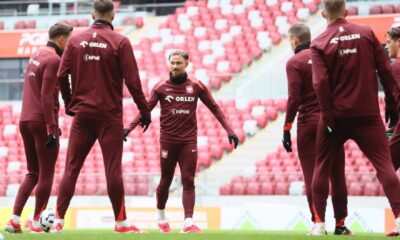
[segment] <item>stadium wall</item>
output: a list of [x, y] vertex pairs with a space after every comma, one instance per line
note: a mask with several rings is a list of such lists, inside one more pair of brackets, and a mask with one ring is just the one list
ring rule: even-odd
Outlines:
[[[199, 196], [197, 200], [194, 218], [201, 229], [271, 230], [284, 231], [307, 231], [312, 225], [306, 202], [305, 196], [269, 196], [203, 197]], [[355, 233], [372, 232], [378, 233], [390, 231], [393, 227], [394, 220], [387, 201], [385, 197], [349, 197], [349, 212], [346, 223]], [[66, 217], [66, 223], [65, 228], [90, 229], [111, 229], [114, 225], [114, 220], [108, 197], [76, 196], [72, 201]], [[127, 197], [126, 200], [128, 220], [141, 228], [147, 229], [156, 228], [155, 197]], [[167, 209], [167, 217], [170, 221], [172, 228], [182, 228], [183, 211], [180, 197], [169, 198]], [[11, 213], [14, 198], [4, 197], [0, 199], [0, 226], [5, 225]], [[333, 230], [334, 226], [332, 207], [329, 198], [326, 218], [327, 230]], [[34, 199], [30, 198], [22, 216], [23, 221], [29, 218], [33, 213]], [[50, 208], [54, 206], [56, 199], [52, 197], [49, 203]]]

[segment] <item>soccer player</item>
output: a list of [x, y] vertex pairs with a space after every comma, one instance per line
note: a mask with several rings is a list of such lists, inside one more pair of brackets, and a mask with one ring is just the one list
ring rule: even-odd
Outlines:
[[95, 21], [90, 28], [71, 37], [61, 61], [57, 78], [62, 79], [71, 73], [72, 94], [68, 81], [61, 81], [60, 90], [65, 99], [71, 99], [66, 110], [68, 114], [75, 116], [71, 127], [67, 153], [65, 171], [60, 183], [57, 204], [56, 221], [52, 232], [62, 231], [64, 217], [74, 192], [78, 176], [85, 159], [96, 140], [98, 140], [103, 154], [108, 194], [112, 204], [116, 224], [114, 230], [118, 232], [141, 232], [138, 228], [127, 223], [124, 199], [124, 190], [121, 167], [123, 142], [122, 103], [122, 92], [124, 79], [126, 85], [139, 109], [141, 115], [140, 122], [142, 126], [149, 126], [151, 119], [150, 114], [144, 94], [143, 94], [137, 66], [131, 45], [128, 39], [122, 35], [113, 31], [114, 7], [112, 0], [94, 0], [92, 16]]
[[[199, 81], [194, 80], [187, 78], [186, 68], [188, 65], [189, 56], [187, 52], [183, 50], [174, 50], [169, 56], [170, 72], [168, 80], [161, 81], [153, 88], [149, 102], [150, 111], [156, 106], [159, 100], [161, 106], [160, 139], [160, 152], [161, 178], [156, 193], [157, 199], [158, 225], [161, 232], [170, 232], [170, 227], [165, 216], [165, 208], [169, 192], [169, 188], [173, 179], [176, 166], [178, 162], [181, 172], [181, 178], [183, 186], [183, 194], [182, 198], [184, 210], [184, 226], [182, 232], [187, 233], [200, 233], [201, 231], [197, 226], [193, 224], [193, 211], [195, 203], [195, 187], [194, 182], [197, 160], [197, 130], [196, 111], [198, 99], [200, 99], [210, 110], [218, 120], [227, 132], [229, 141], [236, 148], [238, 144], [238, 138], [227, 121], [222, 111], [212, 97], [205, 85]], [[137, 117], [125, 131], [125, 137], [140, 123]]]
[[59, 108], [58, 96], [59, 92], [57, 77], [57, 72], [60, 62], [60, 58], [66, 45], [73, 28], [66, 24], [59, 22], [50, 27], [49, 32], [49, 40], [46, 46], [41, 48], [31, 56], [27, 65], [25, 74], [22, 107], [19, 125], [20, 132], [24, 143], [28, 172], [23, 181], [18, 192], [15, 202], [12, 216], [5, 229], [9, 233], [21, 233], [20, 216], [28, 198], [32, 191], [36, 186], [35, 197], [35, 209], [32, 224], [29, 225], [30, 232], [43, 232], [38, 222], [41, 213], [46, 207], [50, 195], [53, 182], [54, 170], [58, 154], [59, 144], [58, 112]]
[[379, 42], [370, 27], [365, 25], [353, 24], [346, 21], [347, 11], [345, 5], [345, 0], [323, 0], [323, 17], [327, 19], [328, 25], [326, 31], [316, 38], [311, 45], [313, 85], [320, 105], [321, 115], [317, 132], [317, 154], [312, 185], [313, 206], [316, 222], [310, 235], [325, 235], [325, 218], [326, 202], [329, 190], [329, 180], [337, 152], [349, 138], [354, 140], [373, 165], [377, 172], [377, 178], [382, 185], [385, 193], [389, 200], [394, 215], [396, 219], [396, 229], [389, 235], [398, 235], [400, 228], [400, 182], [394, 170], [391, 159], [388, 142], [386, 138], [385, 129], [380, 113], [378, 99], [378, 84], [376, 74], [377, 70], [385, 92], [386, 114], [392, 119], [397, 118], [396, 102], [399, 96], [392, 93], [398, 92], [398, 87], [391, 73], [391, 66]]
[[[290, 58], [286, 65], [286, 71], [288, 82], [288, 95], [287, 110], [283, 135], [283, 145], [287, 152], [292, 152], [291, 143], [291, 135], [290, 131], [297, 112], [299, 113], [297, 124], [297, 134], [298, 154], [303, 172], [306, 194], [311, 214], [311, 220], [315, 223], [315, 217], [312, 208], [312, 201], [311, 186], [314, 168], [317, 126], [320, 114], [318, 103], [312, 84], [312, 64], [310, 50], [309, 50], [311, 38], [310, 30], [308, 26], [303, 23], [295, 23], [289, 30], [289, 35], [290, 43], [295, 55]], [[331, 177], [332, 193], [332, 201], [335, 213], [336, 225], [334, 235], [352, 235], [352, 232], [344, 225], [347, 214], [347, 190], [344, 172], [345, 162], [344, 149], [342, 147], [338, 149], [334, 163]]]
[[[400, 26], [392, 27], [388, 32], [386, 36], [387, 38], [387, 42], [386, 47], [389, 57], [395, 59], [392, 64], [392, 73], [398, 83], [400, 83]], [[399, 123], [398, 121], [395, 127], [393, 134], [390, 139], [389, 142], [393, 164], [396, 171], [400, 166], [400, 130]]]

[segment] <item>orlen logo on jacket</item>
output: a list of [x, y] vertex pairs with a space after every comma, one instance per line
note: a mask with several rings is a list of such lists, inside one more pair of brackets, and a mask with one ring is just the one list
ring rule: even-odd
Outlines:
[[85, 54], [83, 57], [83, 58], [85, 62], [88, 61], [100, 61], [100, 56], [97, 56]]
[[88, 46], [92, 48], [100, 48], [104, 49], [107, 48], [107, 44], [106, 43], [92, 42], [83, 41], [79, 44], [84, 48], [86, 48], [86, 46]]
[[360, 34], [352, 34], [350, 35], [344, 35], [339, 37], [335, 37], [330, 40], [330, 44], [338, 44], [339, 41], [350, 41], [362, 38]]
[[166, 96], [165, 100], [169, 102], [172, 102], [170, 101], [174, 100], [178, 102], [194, 102], [196, 98], [195, 97], [187, 96], [177, 96], [174, 98], [173, 96], [169, 95], [167, 96]]

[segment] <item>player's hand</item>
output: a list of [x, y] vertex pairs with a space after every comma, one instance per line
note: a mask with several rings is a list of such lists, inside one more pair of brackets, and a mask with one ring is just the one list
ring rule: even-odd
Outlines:
[[47, 141], [45, 143], [45, 148], [52, 148], [56, 145], [57, 141], [57, 138], [55, 134], [52, 134], [48, 135]]
[[75, 113], [67, 109], [65, 109], [65, 114], [73, 117], [74, 115], [75, 117]]
[[288, 153], [291, 152], [292, 152], [292, 148], [291, 135], [290, 131], [283, 131], [283, 137], [282, 142], [283, 146]]
[[239, 141], [238, 137], [234, 134], [235, 135], [228, 136], [229, 142], [231, 145], [233, 141], [234, 144], [234, 148], [236, 149], [238, 145]]
[[141, 118], [140, 119], [140, 123], [139, 125], [143, 128], [143, 132], [145, 132], [148, 128], [151, 122], [151, 119], [149, 118], [143, 117]]
[[123, 129], [124, 139], [122, 139], [126, 142], [127, 141], [127, 137], [130, 132], [128, 128], [124, 128], [126, 129]]
[[62, 135], [62, 131], [59, 127], [58, 129], [58, 135], [61, 136]]
[[388, 126], [389, 129], [394, 127], [397, 123], [399, 119], [399, 116], [397, 110], [386, 109], [385, 112], [385, 122], [388, 123], [389, 123]]

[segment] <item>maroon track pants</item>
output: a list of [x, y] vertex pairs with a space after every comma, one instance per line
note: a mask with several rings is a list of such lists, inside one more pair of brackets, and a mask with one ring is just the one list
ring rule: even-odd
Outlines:
[[121, 120], [89, 119], [78, 116], [75, 116], [71, 127], [64, 174], [60, 183], [57, 201], [57, 218], [64, 218], [66, 212], [74, 193], [78, 176], [85, 160], [89, 152], [96, 140], [98, 140], [102, 151], [106, 177], [108, 194], [111, 201], [116, 221], [121, 221], [126, 219], [126, 215], [124, 199], [124, 190], [121, 166], [123, 145], [123, 125]]
[[[311, 214], [311, 220], [315, 222], [315, 217], [312, 206], [312, 181], [314, 169], [314, 165], [316, 154], [316, 143], [318, 120], [319, 122], [318, 116], [316, 117], [309, 116], [302, 121], [298, 121], [297, 134], [298, 153], [303, 173], [304, 178], [306, 195]], [[345, 175], [345, 161], [344, 148], [342, 147], [338, 149], [334, 160], [330, 178], [331, 186], [332, 202], [334, 210], [334, 216], [337, 222], [347, 217], [347, 191]]]
[[24, 145], [27, 163], [28, 172], [23, 181], [19, 189], [15, 202], [13, 212], [14, 215], [20, 216], [28, 198], [36, 185], [35, 195], [36, 199], [35, 204], [34, 219], [38, 220], [41, 212], [46, 208], [51, 191], [53, 180], [55, 166], [58, 154], [59, 146], [58, 142], [53, 148], [47, 149], [44, 145], [47, 140], [47, 131], [45, 122], [37, 121], [20, 121], [19, 126]]
[[312, 187], [313, 204], [316, 220], [324, 222], [325, 220], [326, 200], [328, 196], [329, 186], [329, 179], [332, 171], [337, 171], [334, 168], [335, 154], [342, 148], [344, 143], [349, 139], [354, 140], [372, 164], [376, 170], [378, 179], [382, 186], [391, 206], [395, 217], [398, 216], [400, 208], [400, 182], [394, 170], [391, 159], [388, 142], [386, 138], [385, 129], [382, 120], [379, 116], [370, 116], [366, 117], [357, 117], [339, 118], [335, 119], [334, 132], [332, 136], [327, 136], [324, 131], [323, 121], [319, 121], [317, 137], [317, 155], [314, 172]]
[[391, 137], [389, 141], [390, 150], [392, 159], [393, 165], [396, 171], [399, 169], [400, 165], [400, 122], [398, 122], [392, 136]]
[[157, 190], [157, 209], [164, 209], [169, 195], [169, 188], [173, 179], [176, 166], [178, 162], [181, 173], [181, 179], [183, 187], [183, 192], [182, 199], [185, 218], [192, 218], [195, 201], [195, 187], [194, 183], [197, 161], [197, 142], [175, 143], [169, 143], [161, 140], [160, 167], [161, 165], [161, 178]]

